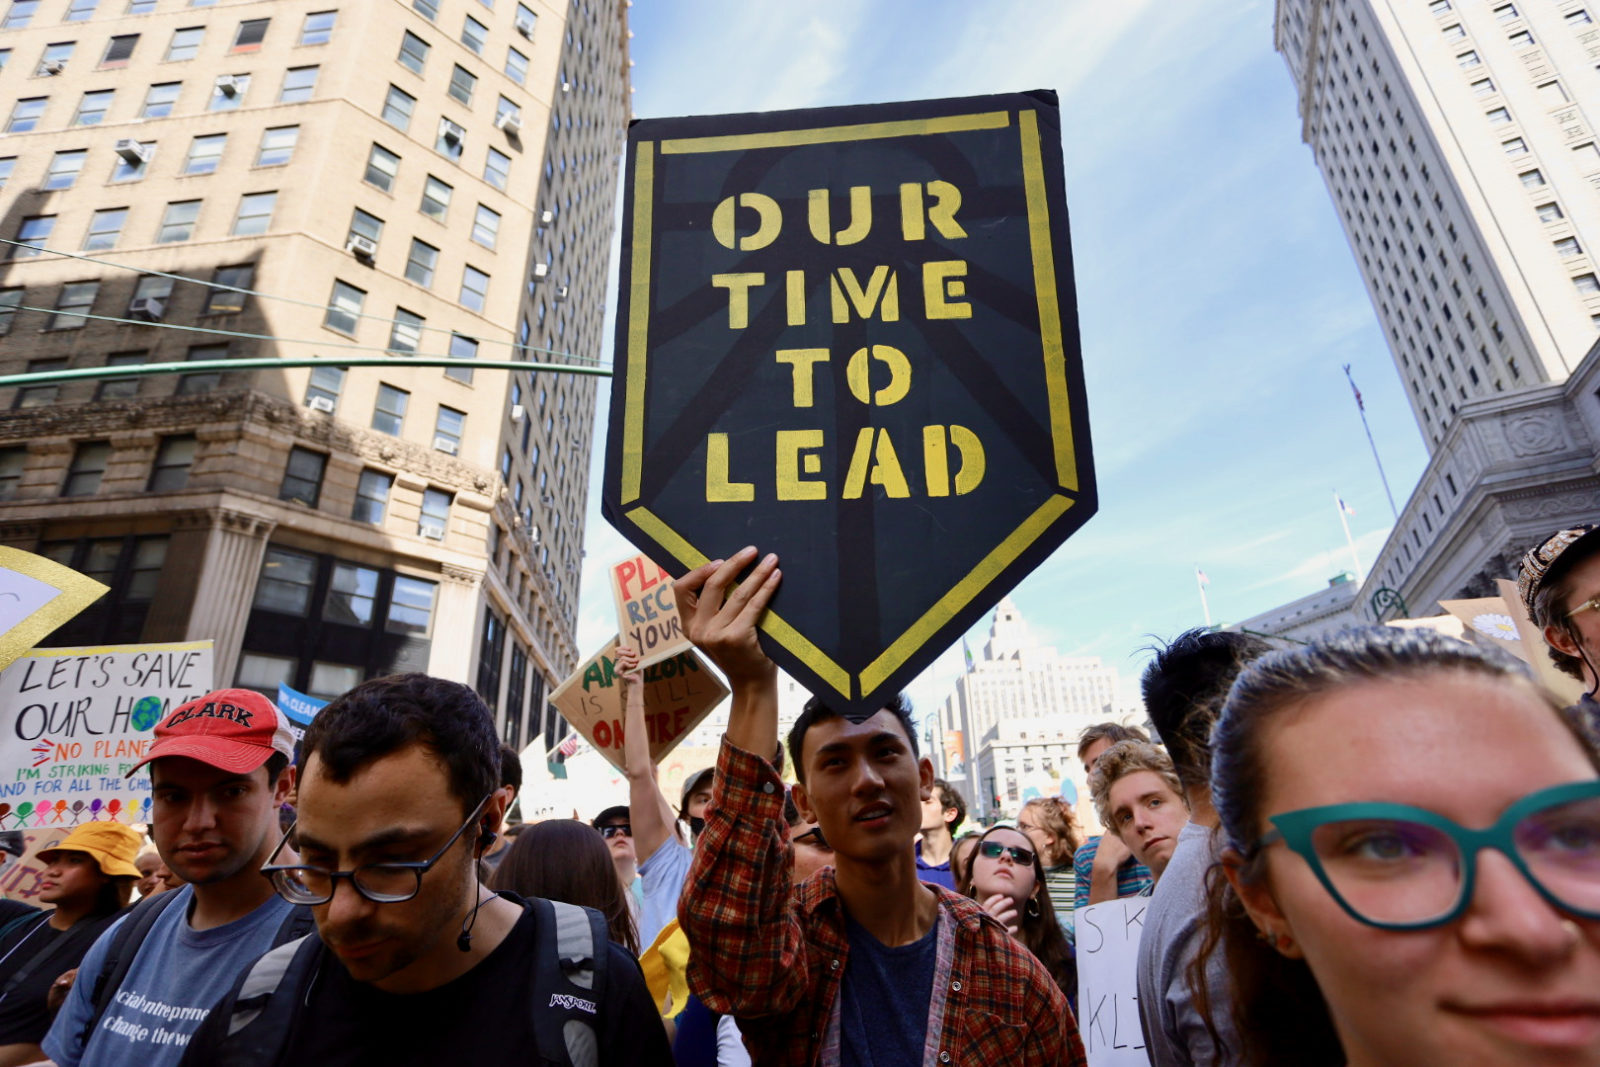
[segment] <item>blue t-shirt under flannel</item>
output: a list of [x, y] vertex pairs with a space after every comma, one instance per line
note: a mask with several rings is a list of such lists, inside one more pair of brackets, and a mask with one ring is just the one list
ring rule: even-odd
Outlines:
[[937, 956], [937, 922], [915, 943], [889, 948], [846, 915], [849, 954], [840, 993], [840, 1038], [842, 1067], [921, 1067]]

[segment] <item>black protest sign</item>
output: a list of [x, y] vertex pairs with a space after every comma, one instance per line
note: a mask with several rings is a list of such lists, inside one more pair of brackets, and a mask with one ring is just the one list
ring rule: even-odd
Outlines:
[[1094, 513], [1096, 506], [1072, 280], [1056, 98], [1040, 93], [777, 113], [638, 121], [630, 129], [615, 373], [603, 495], [606, 518], [649, 556], [677, 574], [750, 544], [778, 554], [786, 577], [762, 624], [762, 645], [785, 669], [842, 712], [868, 712], [914, 676]]

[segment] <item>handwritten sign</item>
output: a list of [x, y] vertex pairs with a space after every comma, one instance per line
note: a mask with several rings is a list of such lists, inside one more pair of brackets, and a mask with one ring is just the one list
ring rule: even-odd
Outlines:
[[212, 642], [48, 649], [38, 649], [21, 656], [0, 674], [0, 829], [53, 830], [91, 821], [148, 822], [150, 810], [150, 780], [146, 768], [132, 778], [123, 777], [147, 751], [155, 724], [175, 707], [213, 689]]
[[1057, 99], [1043, 92], [774, 113], [643, 120], [629, 126], [614, 388], [602, 494], [604, 516], [647, 555], [678, 574], [751, 545], [779, 555], [786, 578], [760, 624], [764, 650], [806, 687], [852, 718], [873, 714], [1088, 519], [1097, 509], [1073, 288]]
[[621, 637], [631, 647], [639, 651], [641, 665], [648, 666], [691, 649], [692, 645], [685, 635], [673, 592], [671, 575], [641, 553], [612, 565], [609, 572], [613, 599], [616, 606]]
[[[728, 694], [728, 689], [693, 650], [644, 668], [644, 706], [652, 762], [659, 764]], [[615, 768], [622, 769], [625, 718], [620, 679], [614, 670], [619, 639], [614, 638], [581, 666], [550, 695], [550, 702]]]
[[7, 667], [17, 658], [104, 594], [109, 587], [44, 557], [13, 548], [0, 546], [0, 669]]
[[1150, 1067], [1145, 1050], [1138, 1005], [1137, 958], [1147, 897], [1129, 897], [1080, 908], [1075, 913], [1078, 976], [1078, 1024], [1091, 1067]]

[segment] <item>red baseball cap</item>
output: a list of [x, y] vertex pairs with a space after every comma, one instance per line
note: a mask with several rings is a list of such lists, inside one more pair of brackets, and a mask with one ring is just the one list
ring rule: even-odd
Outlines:
[[128, 772], [129, 776], [154, 759], [171, 756], [191, 758], [223, 770], [244, 774], [262, 767], [275, 752], [292, 759], [295, 741], [286, 718], [273, 702], [253, 690], [231, 688], [211, 692], [178, 707], [154, 727], [154, 740], [142, 759]]

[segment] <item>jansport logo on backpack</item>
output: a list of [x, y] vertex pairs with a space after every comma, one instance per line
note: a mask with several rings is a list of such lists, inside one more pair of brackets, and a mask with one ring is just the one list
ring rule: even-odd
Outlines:
[[591, 1001], [564, 994], [552, 994], [549, 1006], [554, 1007], [559, 1007], [570, 1010], [575, 1009], [591, 1014], [596, 1014], [597, 1010], [596, 1005]]

